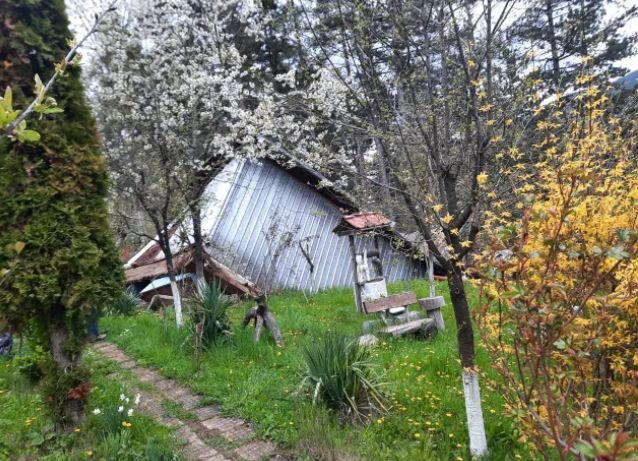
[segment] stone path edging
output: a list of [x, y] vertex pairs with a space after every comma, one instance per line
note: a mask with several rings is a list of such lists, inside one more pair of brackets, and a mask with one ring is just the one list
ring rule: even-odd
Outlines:
[[[152, 393], [138, 388], [131, 391], [140, 394], [140, 411], [153, 417], [163, 424], [175, 429], [175, 435], [186, 442], [183, 451], [184, 456], [190, 461], [288, 461], [277, 453], [277, 446], [269, 441], [259, 440], [251, 424], [241, 419], [222, 416], [219, 407], [215, 405], [200, 406], [201, 398], [188, 387], [166, 378], [153, 369], [138, 366], [136, 361], [114, 344], [109, 342], [101, 342], [94, 345], [93, 349], [108, 358], [115, 361], [124, 369], [128, 369], [141, 382], [151, 387]], [[170, 415], [164, 406], [165, 402], [172, 402], [181, 407], [180, 411], [193, 416], [185, 421]]]

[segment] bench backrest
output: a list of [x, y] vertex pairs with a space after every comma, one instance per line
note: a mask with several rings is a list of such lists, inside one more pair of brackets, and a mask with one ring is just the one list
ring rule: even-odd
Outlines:
[[365, 312], [369, 314], [388, 310], [388, 309], [396, 307], [401, 307], [417, 303], [416, 293], [412, 292], [405, 292], [397, 295], [393, 295], [373, 300], [365, 301], [363, 304]]

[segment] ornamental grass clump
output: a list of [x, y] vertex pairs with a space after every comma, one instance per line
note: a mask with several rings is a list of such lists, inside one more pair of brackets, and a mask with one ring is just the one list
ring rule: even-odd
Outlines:
[[142, 302], [140, 298], [133, 293], [127, 290], [125, 290], [114, 300], [109, 309], [109, 313], [113, 315], [131, 315], [137, 311], [141, 302]]
[[329, 333], [317, 342], [306, 345], [303, 351], [306, 367], [302, 382], [302, 388], [308, 390], [312, 396], [313, 403], [321, 402], [330, 409], [339, 412], [344, 418], [367, 422], [372, 414], [387, 413], [387, 400], [382, 391], [383, 386], [380, 379], [373, 366], [370, 349], [359, 345], [358, 341], [336, 333]]
[[207, 346], [216, 342], [220, 339], [226, 337], [231, 334], [227, 310], [232, 304], [231, 298], [224, 294], [219, 283], [215, 282], [209, 284], [205, 284], [202, 289], [195, 297], [190, 306], [191, 321], [194, 328], [199, 324], [203, 326], [201, 332], [201, 340], [203, 346]]

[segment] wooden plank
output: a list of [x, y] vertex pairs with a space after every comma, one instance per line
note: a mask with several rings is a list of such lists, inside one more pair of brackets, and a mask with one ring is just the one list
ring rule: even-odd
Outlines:
[[434, 324], [434, 320], [428, 318], [424, 319], [421, 319], [401, 324], [389, 326], [380, 331], [381, 333], [389, 335], [396, 337], [416, 332], [422, 329], [426, 329], [430, 325]]
[[417, 300], [423, 309], [427, 311], [439, 309], [445, 305], [445, 302], [443, 296], [436, 296], [434, 297], [424, 298]]
[[402, 307], [417, 303], [416, 293], [412, 292], [407, 292], [395, 295], [393, 295], [373, 300], [367, 301], [364, 303], [365, 313], [373, 313], [387, 310], [393, 307]]
[[353, 273], [353, 284], [355, 295], [355, 301], [357, 312], [361, 313], [365, 312], [361, 297], [360, 281], [358, 279], [357, 267], [356, 258], [356, 253], [355, 240], [354, 235], [349, 235], [349, 247], [351, 256], [351, 260]]

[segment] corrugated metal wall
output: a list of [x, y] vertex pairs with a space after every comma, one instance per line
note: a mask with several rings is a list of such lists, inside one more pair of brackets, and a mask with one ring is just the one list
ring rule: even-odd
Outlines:
[[[232, 186], [218, 220], [208, 236], [208, 250], [213, 257], [249, 279], [260, 287], [269, 284], [272, 289], [300, 289], [315, 291], [338, 286], [351, 286], [353, 281], [348, 238], [336, 236], [332, 231], [340, 220], [341, 213], [337, 206], [311, 188], [271, 162], [255, 163], [246, 162], [238, 169]], [[385, 275], [388, 281], [412, 279], [426, 276], [425, 265], [393, 250], [391, 241], [380, 237]], [[356, 238], [357, 249], [373, 248], [372, 238]], [[311, 274], [309, 262], [299, 247], [301, 242], [315, 267]], [[281, 245], [282, 237], [288, 237], [289, 245]]]

